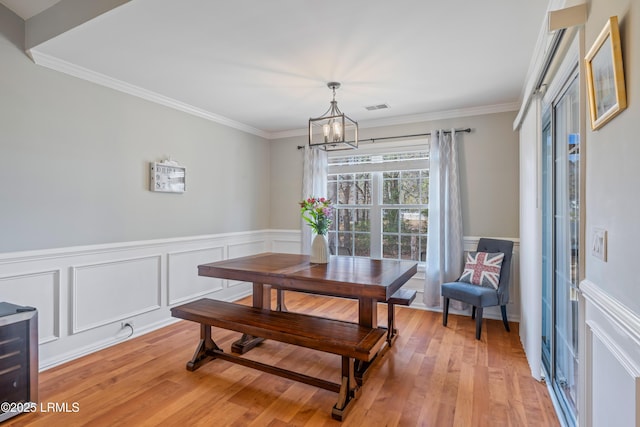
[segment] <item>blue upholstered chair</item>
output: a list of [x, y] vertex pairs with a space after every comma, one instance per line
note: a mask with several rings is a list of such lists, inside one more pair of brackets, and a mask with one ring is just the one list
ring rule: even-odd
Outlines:
[[472, 305], [472, 319], [476, 319], [476, 339], [480, 340], [483, 311], [484, 307], [496, 306], [500, 306], [504, 325], [506, 330], [510, 332], [506, 310], [506, 305], [509, 300], [509, 286], [511, 261], [513, 248], [513, 242], [504, 240], [481, 238], [478, 243], [476, 252], [484, 252], [495, 253], [500, 252], [505, 253], [500, 272], [498, 288], [494, 289], [489, 287], [484, 287], [459, 281], [441, 284], [441, 294], [444, 298], [443, 325], [447, 325], [448, 312], [450, 299], [461, 301]]

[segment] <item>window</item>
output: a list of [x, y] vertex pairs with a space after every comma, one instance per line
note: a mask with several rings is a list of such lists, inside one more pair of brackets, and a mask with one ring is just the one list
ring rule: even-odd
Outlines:
[[428, 152], [424, 142], [418, 151], [415, 147], [410, 150], [378, 153], [367, 153], [349, 156], [334, 156], [329, 158], [328, 188], [328, 197], [333, 201], [335, 209], [334, 220], [329, 231], [329, 243], [332, 254], [377, 258], [400, 259], [422, 261], [426, 259], [427, 224], [428, 210]]

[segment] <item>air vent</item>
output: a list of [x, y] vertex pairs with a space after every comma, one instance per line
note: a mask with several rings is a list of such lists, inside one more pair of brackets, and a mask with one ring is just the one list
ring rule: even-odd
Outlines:
[[365, 110], [371, 111], [390, 108], [388, 104], [384, 103], [386, 104], [381, 104], [364, 107], [367, 109]]

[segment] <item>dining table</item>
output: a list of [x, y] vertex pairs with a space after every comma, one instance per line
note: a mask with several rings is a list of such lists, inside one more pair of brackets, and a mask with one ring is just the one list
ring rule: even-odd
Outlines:
[[[272, 309], [271, 289], [276, 289], [277, 295], [275, 311], [287, 311], [283, 291], [292, 291], [358, 300], [358, 324], [371, 328], [378, 328], [377, 303], [385, 302], [405, 284], [417, 271], [417, 263], [412, 261], [342, 256], [331, 256], [328, 263], [312, 263], [308, 255], [267, 252], [198, 265], [198, 275], [252, 283], [253, 288], [252, 299], [253, 308]], [[263, 341], [262, 337], [244, 336], [232, 344], [232, 351], [243, 354]], [[367, 368], [362, 366], [361, 372]]]

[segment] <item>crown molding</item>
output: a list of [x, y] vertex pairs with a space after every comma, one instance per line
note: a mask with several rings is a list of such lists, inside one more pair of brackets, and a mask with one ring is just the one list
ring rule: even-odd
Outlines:
[[[301, 136], [306, 135], [308, 131], [307, 127], [298, 129], [276, 132], [265, 131], [171, 98], [99, 73], [38, 51], [30, 48], [27, 52], [35, 64], [57, 71], [103, 86], [165, 106], [267, 139], [276, 139]], [[421, 122], [515, 111], [521, 106], [519, 102], [492, 105], [448, 110], [443, 111], [400, 116], [371, 120], [359, 121], [359, 127], [366, 128], [407, 124]]]
[[[506, 112], [517, 111], [520, 106], [519, 102], [508, 103], [448, 110], [443, 111], [391, 117], [373, 120], [359, 121], [358, 124], [360, 128], [369, 128], [407, 124], [447, 119], [492, 114]], [[308, 130], [305, 128], [299, 129], [269, 133], [268, 139], [277, 139], [307, 135]]]
[[247, 125], [188, 104], [145, 89], [107, 76], [40, 52], [34, 49], [31, 49], [26, 52], [36, 64], [85, 80], [159, 104], [233, 128], [245, 132], [259, 136], [267, 139], [271, 138], [270, 133]]

